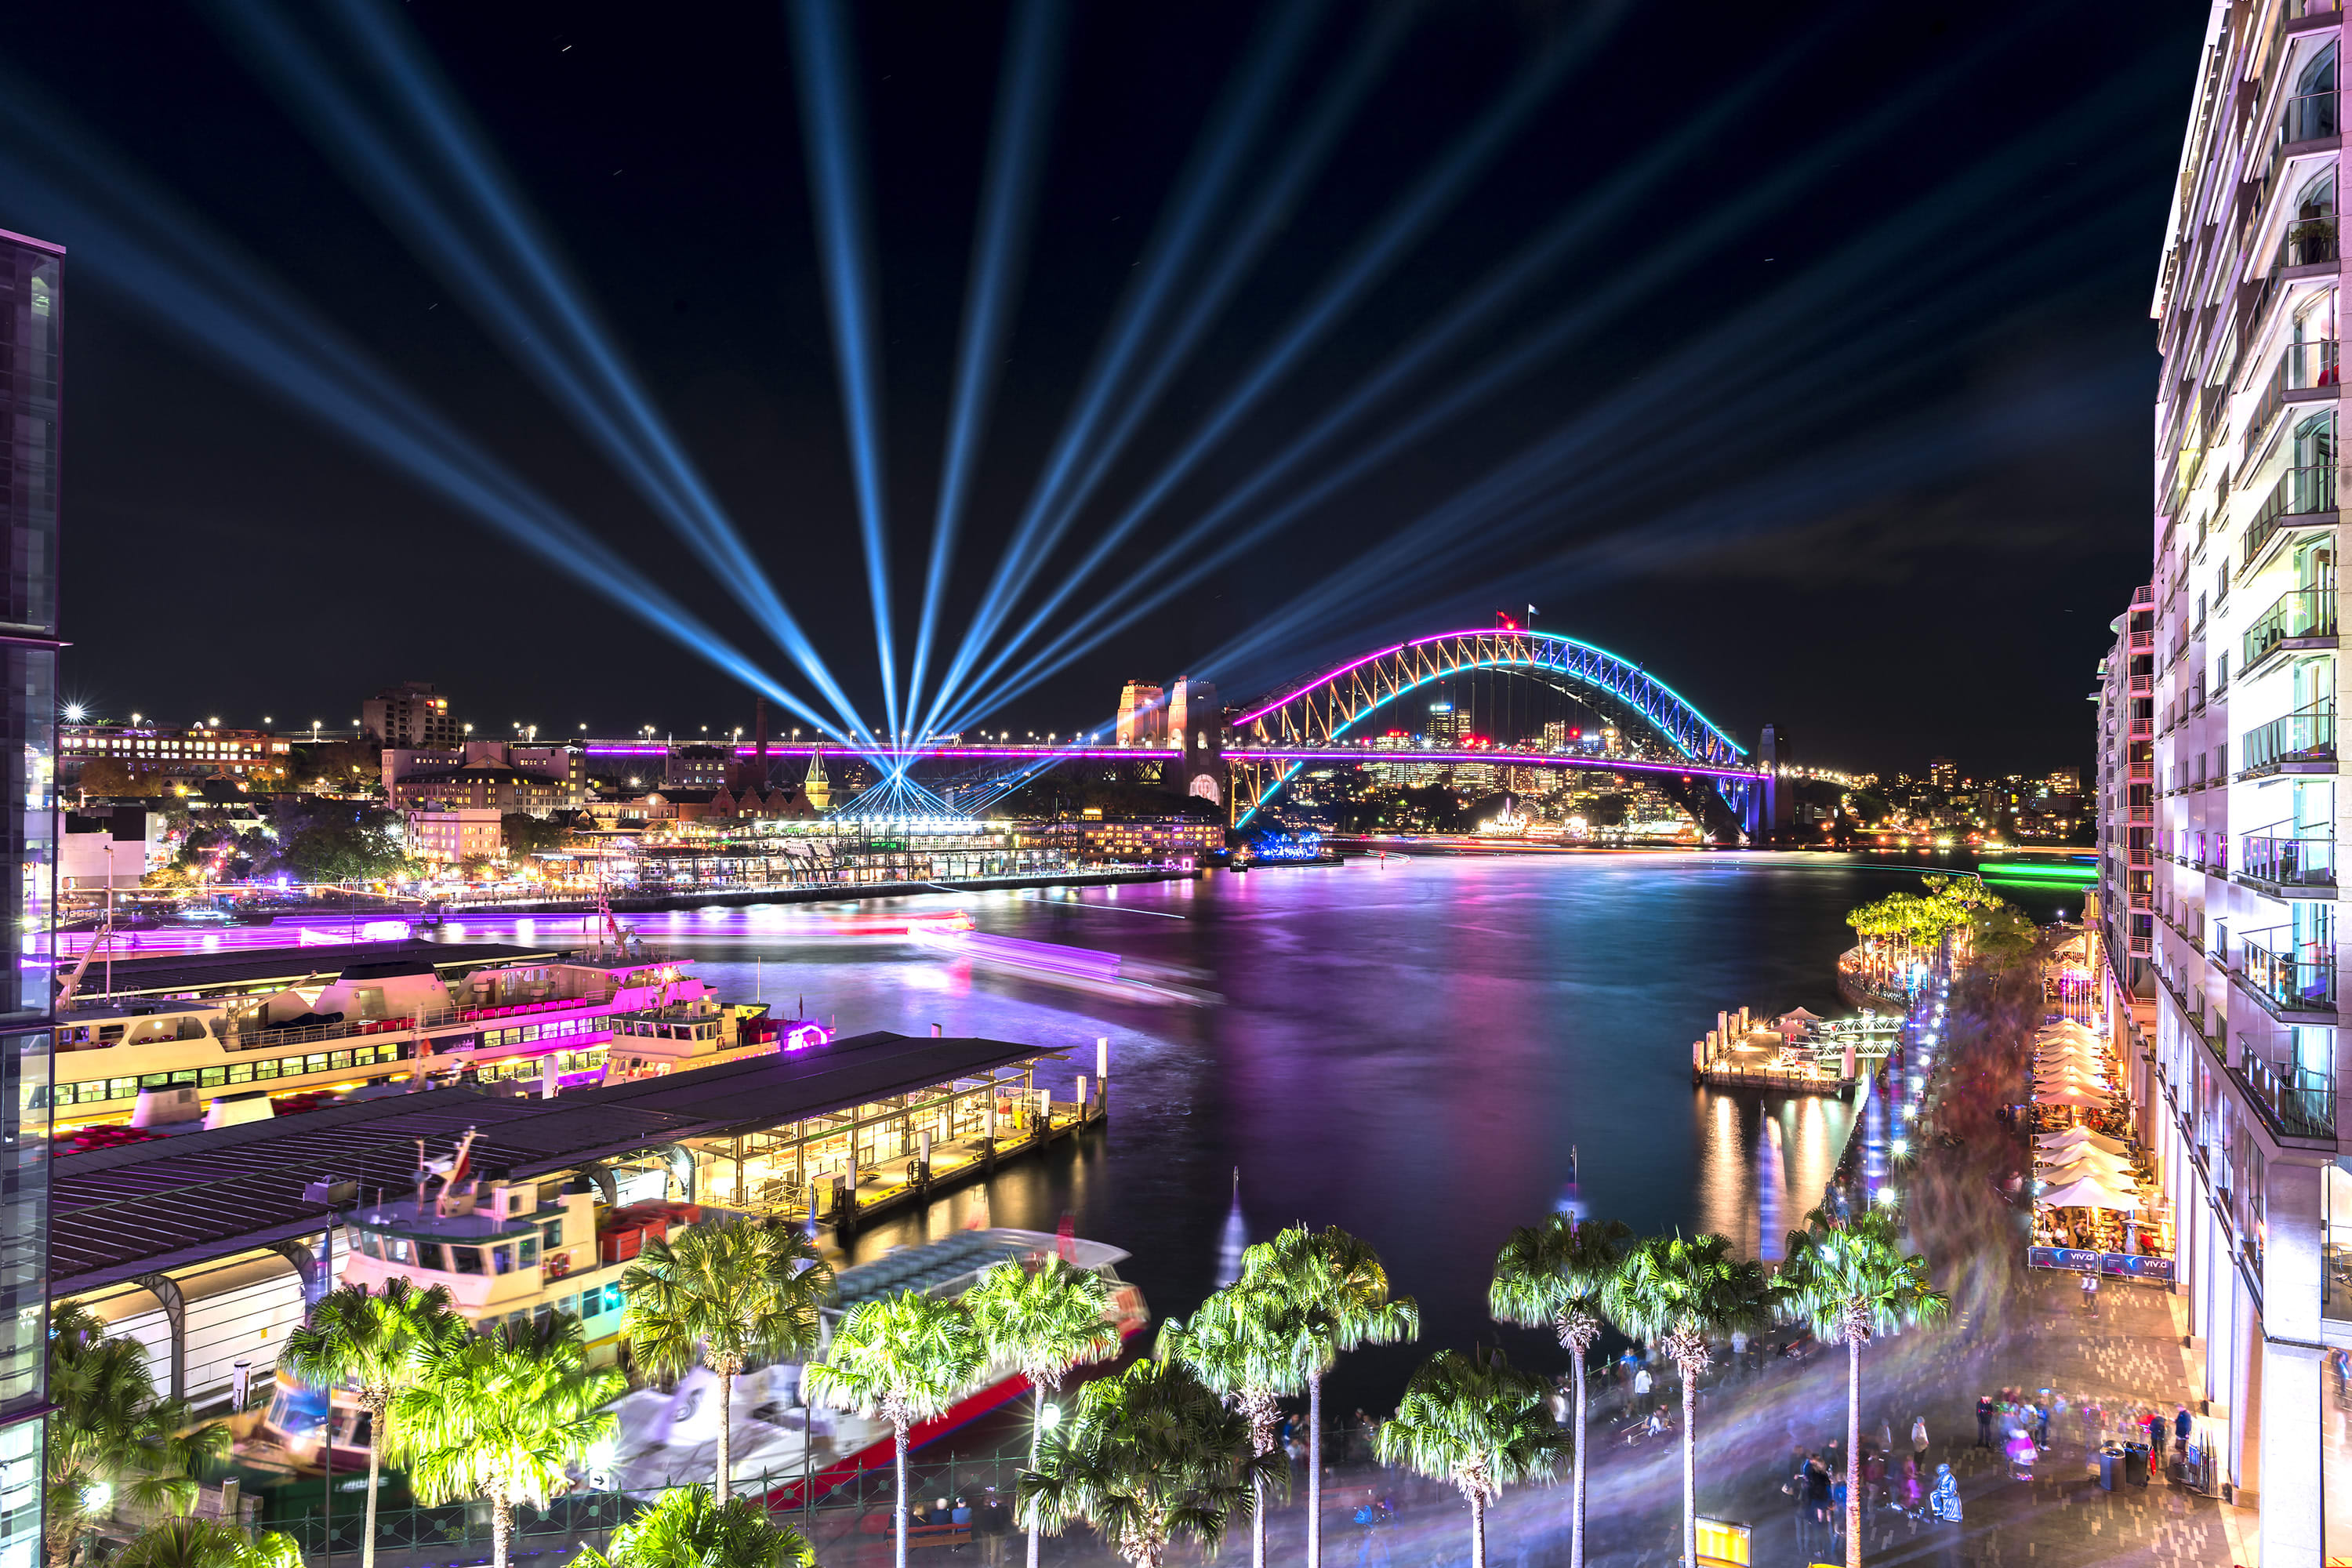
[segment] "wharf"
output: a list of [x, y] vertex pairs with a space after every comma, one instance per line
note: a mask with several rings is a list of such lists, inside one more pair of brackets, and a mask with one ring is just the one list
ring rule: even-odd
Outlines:
[[854, 1193], [844, 1184], [840, 1194], [847, 1199], [816, 1215], [820, 1224], [830, 1226], [838, 1237], [852, 1234], [862, 1224], [902, 1208], [920, 1205], [941, 1194], [990, 1175], [1006, 1162], [1042, 1152], [1057, 1142], [1074, 1139], [1088, 1129], [1108, 1122], [1107, 1094], [1097, 1091], [1086, 1105], [1057, 1101], [1041, 1117], [1029, 1117], [1025, 1125], [1009, 1129], [1001, 1126], [997, 1137], [968, 1136], [933, 1143], [928, 1171], [919, 1156], [909, 1156], [859, 1172]]
[[1717, 1026], [1692, 1045], [1693, 1085], [1775, 1089], [1849, 1098], [1893, 1047], [1902, 1016], [1867, 1013], [1852, 1019], [1826, 1020], [1800, 1009], [1772, 1021], [1758, 1019], [1745, 1007], [1717, 1014]]
[[1085, 887], [1198, 879], [1199, 870], [1181, 868], [1141, 867], [1080, 870], [1038, 875], [865, 883], [815, 883], [682, 889], [655, 893], [614, 892], [603, 904], [595, 898], [454, 899], [435, 905], [425, 917], [426, 924], [447, 916], [494, 912], [520, 915], [596, 914], [608, 908], [613, 913], [640, 913], [767, 904], [830, 903], [943, 893], [959, 893], [1063, 886]]

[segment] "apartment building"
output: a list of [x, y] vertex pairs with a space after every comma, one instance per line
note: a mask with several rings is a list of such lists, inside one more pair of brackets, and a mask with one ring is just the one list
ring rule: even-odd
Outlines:
[[2162, 357], [2153, 459], [2151, 953], [2160, 999], [2140, 1103], [2178, 1238], [2179, 1278], [2224, 1486], [2258, 1511], [2261, 1562], [2313, 1565], [2352, 1552], [2352, 1463], [2330, 1359], [2352, 1350], [2352, 1193], [2337, 1109], [2344, 1008], [2335, 847], [2342, 804], [2336, 724], [2344, 677], [2337, 639], [2339, 299], [2349, 279], [2338, 235], [2340, 0], [2242, 0], [2210, 6], [2153, 308]]
[[2097, 759], [2094, 816], [2099, 851], [2097, 918], [2118, 989], [2133, 1000], [2136, 1010], [2155, 996], [2153, 972], [2154, 761], [2155, 605], [2151, 587], [2135, 588], [2126, 613], [2110, 624], [2116, 640], [2099, 666]]

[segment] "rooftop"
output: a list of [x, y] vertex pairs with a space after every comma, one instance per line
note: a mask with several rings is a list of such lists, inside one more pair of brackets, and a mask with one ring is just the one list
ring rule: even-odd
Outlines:
[[404, 961], [427, 963], [444, 974], [491, 965], [551, 962], [563, 956], [568, 949], [492, 943], [444, 943], [412, 938], [393, 941], [113, 958], [108, 985], [113, 998], [239, 990], [261, 984], [288, 985], [320, 978], [331, 978], [352, 967]]
[[876, 1031], [806, 1050], [765, 1056], [541, 1100], [506, 1099], [454, 1088], [334, 1105], [297, 1116], [182, 1134], [163, 1140], [63, 1155], [52, 1161], [52, 1289], [75, 1292], [320, 1233], [333, 1211], [302, 1195], [309, 1183], [329, 1178], [356, 1182], [362, 1201], [413, 1192], [418, 1139], [441, 1158], [470, 1127], [478, 1131], [469, 1159], [477, 1173], [522, 1180], [621, 1159], [694, 1138], [728, 1138], [1057, 1054], [1037, 1047], [976, 1038], [917, 1037]]

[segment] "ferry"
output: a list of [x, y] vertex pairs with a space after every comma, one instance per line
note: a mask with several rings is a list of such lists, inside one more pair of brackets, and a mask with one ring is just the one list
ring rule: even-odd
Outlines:
[[97, 971], [86, 957], [63, 986], [55, 1013], [52, 1104], [56, 1151], [62, 1152], [127, 1136], [121, 1124], [151, 1136], [288, 1114], [349, 1093], [388, 1092], [433, 1081], [498, 1082], [534, 1094], [696, 1068], [823, 1042], [828, 1031], [812, 1021], [772, 1017], [765, 1003], [722, 1003], [684, 960], [647, 951], [631, 940], [578, 950], [440, 943], [414, 940], [132, 958]]
[[[564, 1183], [484, 1183], [467, 1170], [470, 1134], [445, 1159], [423, 1164], [413, 1194], [361, 1204], [348, 1215], [343, 1283], [379, 1289], [393, 1278], [448, 1289], [455, 1310], [478, 1332], [563, 1312], [581, 1319], [592, 1364], [611, 1365], [620, 1358], [625, 1303], [619, 1281], [649, 1237], [669, 1237], [703, 1216], [701, 1205], [666, 1201], [602, 1205], [593, 1192], [558, 1190]], [[887, 1423], [803, 1405], [801, 1364], [786, 1363], [750, 1371], [736, 1380], [734, 1458], [738, 1479], [771, 1486], [780, 1508], [822, 1494], [893, 1458], [893, 1436]], [[1124, 1343], [1150, 1324], [1140, 1289], [1117, 1276], [1125, 1250], [1071, 1237], [1006, 1228], [968, 1230], [841, 1271], [821, 1321], [826, 1341], [849, 1308], [910, 1288], [943, 1299], [961, 1293], [995, 1264], [1060, 1257], [1107, 1279], [1112, 1289], [1108, 1317]], [[597, 1479], [613, 1489], [659, 1487], [715, 1464], [717, 1404], [708, 1370], [696, 1368], [670, 1390], [637, 1389], [615, 1402], [621, 1436]], [[362, 1468], [372, 1441], [369, 1415], [351, 1389], [310, 1390], [280, 1371], [266, 1409], [240, 1423], [241, 1447], [276, 1449], [299, 1468]], [[1015, 1399], [1031, 1386], [1015, 1369], [993, 1365], [951, 1409], [913, 1429], [912, 1443], [925, 1443]]]

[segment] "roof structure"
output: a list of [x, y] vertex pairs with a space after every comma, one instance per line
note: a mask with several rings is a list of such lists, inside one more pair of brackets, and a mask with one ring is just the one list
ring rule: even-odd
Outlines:
[[1058, 1054], [1036, 1047], [976, 1038], [917, 1037], [876, 1031], [804, 1051], [760, 1057], [540, 1100], [501, 1098], [454, 1088], [335, 1105], [308, 1113], [62, 1156], [52, 1161], [51, 1289], [72, 1293], [319, 1234], [335, 1211], [303, 1195], [309, 1184], [326, 1179], [356, 1182], [361, 1194], [408, 1192], [417, 1165], [417, 1140], [438, 1157], [470, 1128], [478, 1132], [469, 1158], [483, 1174], [525, 1180], [643, 1153], [690, 1139], [732, 1137]]
[[567, 948], [489, 943], [447, 943], [412, 938], [403, 940], [114, 958], [108, 992], [115, 999], [246, 988], [259, 985], [291, 985], [317, 976], [335, 976], [351, 966], [402, 961], [426, 962], [444, 973], [488, 965], [551, 962], [563, 956]]

